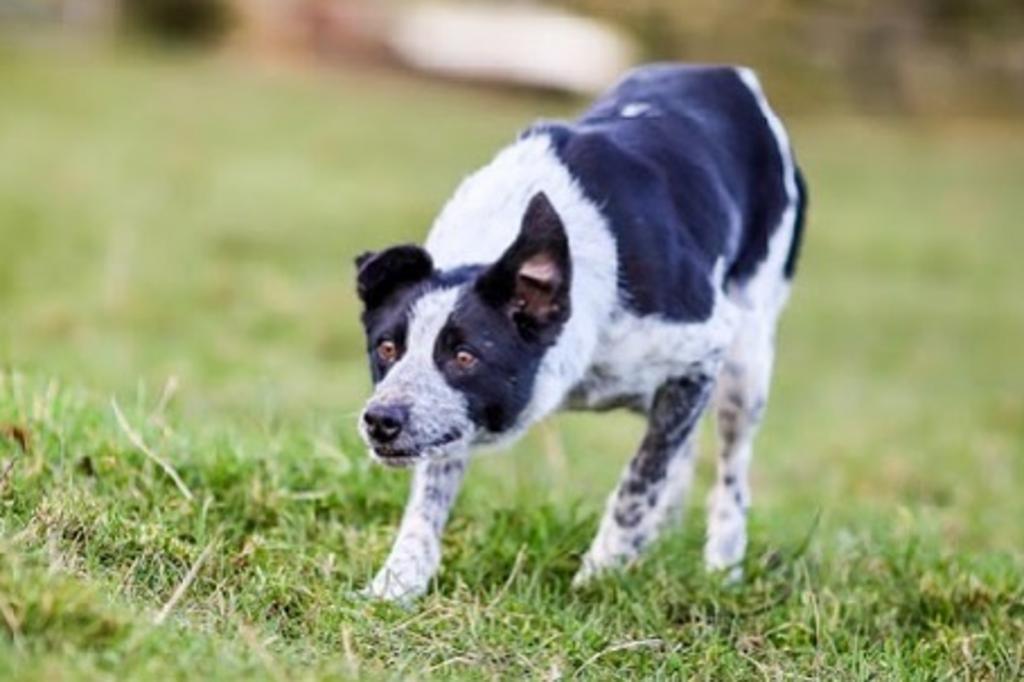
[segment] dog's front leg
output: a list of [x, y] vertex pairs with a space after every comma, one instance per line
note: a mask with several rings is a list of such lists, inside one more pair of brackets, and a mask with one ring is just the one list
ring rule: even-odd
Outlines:
[[365, 592], [371, 597], [399, 601], [407, 601], [425, 593], [440, 563], [441, 553], [441, 534], [464, 477], [467, 461], [465, 457], [421, 463], [413, 475], [411, 491], [396, 540], [385, 563]]
[[691, 435], [709, 400], [713, 383], [713, 373], [702, 374], [669, 380], [657, 390], [649, 415], [648, 428], [640, 448], [623, 473], [616, 491], [610, 497], [597, 534], [573, 582], [575, 587], [584, 584], [602, 571], [628, 564], [648, 545], [681, 505], [692, 479], [694, 459]]

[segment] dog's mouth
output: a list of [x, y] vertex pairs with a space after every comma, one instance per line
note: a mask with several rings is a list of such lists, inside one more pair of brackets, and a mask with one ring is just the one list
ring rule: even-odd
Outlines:
[[447, 432], [437, 439], [414, 447], [404, 447], [392, 445], [373, 445], [373, 452], [378, 460], [389, 466], [398, 467], [405, 467], [423, 459], [443, 456], [445, 447], [459, 441], [463, 435], [461, 431], [454, 429]]

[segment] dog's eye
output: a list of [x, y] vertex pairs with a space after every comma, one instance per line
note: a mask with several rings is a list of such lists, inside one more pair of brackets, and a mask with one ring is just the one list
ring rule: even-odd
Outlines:
[[376, 351], [378, 356], [384, 363], [389, 364], [395, 361], [398, 356], [398, 349], [396, 344], [392, 341], [388, 340], [384, 340], [378, 344]]
[[462, 349], [456, 352], [455, 357], [455, 361], [459, 368], [465, 370], [472, 369], [478, 362], [477, 357], [467, 350]]

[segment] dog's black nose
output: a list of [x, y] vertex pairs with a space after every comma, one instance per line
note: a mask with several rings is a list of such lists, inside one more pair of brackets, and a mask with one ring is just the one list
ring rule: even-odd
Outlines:
[[376, 442], [384, 444], [394, 441], [401, 432], [408, 418], [408, 411], [406, 407], [401, 405], [376, 405], [367, 409], [363, 417], [369, 436]]

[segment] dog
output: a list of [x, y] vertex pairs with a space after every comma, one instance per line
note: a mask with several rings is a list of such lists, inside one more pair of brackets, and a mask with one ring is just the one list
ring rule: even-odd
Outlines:
[[755, 73], [745, 67], [657, 64], [635, 68], [574, 122], [541, 121], [531, 126], [484, 167], [465, 179], [437, 217], [424, 246], [402, 245], [356, 258], [357, 282], [374, 391], [359, 418], [359, 430], [373, 457], [386, 465], [415, 467], [411, 492], [393, 549], [365, 592], [380, 599], [407, 600], [425, 593], [440, 564], [440, 537], [474, 449], [507, 444], [556, 410], [629, 410], [646, 416], [647, 431], [608, 502], [596, 535], [572, 584], [582, 586], [606, 571], [631, 564], [676, 514], [687, 492], [694, 467], [694, 428], [709, 405], [715, 407], [720, 442], [716, 481], [711, 492], [704, 559], [707, 569], [737, 576], [745, 552], [752, 442], [766, 408], [777, 320], [788, 296], [801, 242], [807, 193], [785, 129], [767, 102]]

